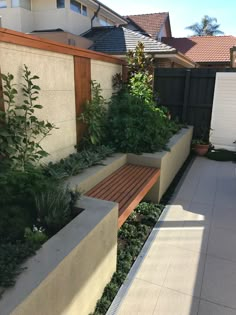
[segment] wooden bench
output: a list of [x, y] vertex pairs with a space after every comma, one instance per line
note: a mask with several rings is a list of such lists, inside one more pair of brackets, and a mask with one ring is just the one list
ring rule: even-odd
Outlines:
[[151, 167], [141, 166], [130, 164], [126, 164], [107, 177], [86, 193], [86, 196], [119, 203], [119, 208], [118, 229], [123, 224], [130, 214], [153, 186], [156, 182], [160, 175], [160, 169]]

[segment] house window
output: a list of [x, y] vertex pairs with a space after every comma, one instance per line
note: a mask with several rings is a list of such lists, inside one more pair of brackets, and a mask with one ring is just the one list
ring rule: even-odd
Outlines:
[[15, 7], [19, 7], [29, 10], [31, 10], [31, 0], [12, 0], [12, 5], [13, 9]]
[[87, 7], [83, 5], [82, 8], [82, 15], [87, 16]]
[[0, 0], [0, 9], [5, 8], [7, 8], [7, 4], [6, 0]]
[[97, 23], [98, 23], [102, 26], [112, 26], [111, 22], [110, 24], [108, 20], [102, 17], [98, 17], [97, 19]]
[[57, 8], [65, 8], [65, 0], [57, 0]]
[[78, 2], [74, 0], [70, 0], [70, 6], [71, 10], [75, 11], [76, 12], [81, 14], [81, 3]]

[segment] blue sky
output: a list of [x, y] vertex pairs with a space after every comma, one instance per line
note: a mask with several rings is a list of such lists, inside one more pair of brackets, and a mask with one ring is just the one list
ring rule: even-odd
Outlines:
[[185, 29], [185, 27], [190, 25], [196, 22], [200, 22], [201, 19], [205, 14], [217, 18], [221, 30], [227, 35], [232, 35], [236, 36], [236, 0], [199, 0], [194, 1], [188, 0], [164, 0], [160, 1], [154, 0], [102, 0], [100, 1], [121, 15], [150, 13], [165, 12], [169, 12], [172, 31], [172, 35], [175, 37], [182, 37], [191, 35], [191, 31]]

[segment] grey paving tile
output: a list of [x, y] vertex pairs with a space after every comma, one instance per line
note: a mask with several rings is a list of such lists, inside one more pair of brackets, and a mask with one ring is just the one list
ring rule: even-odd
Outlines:
[[236, 315], [236, 310], [230, 309], [223, 306], [211, 303], [207, 301], [201, 300], [200, 302], [198, 315]]
[[185, 221], [185, 224], [183, 228], [180, 232], [180, 233], [177, 246], [187, 250], [191, 250], [192, 251], [205, 253], [207, 252], [207, 248], [209, 235], [209, 230], [210, 230], [209, 226], [202, 227], [200, 226], [195, 226], [189, 227], [189, 223]]
[[186, 222], [187, 220], [194, 221], [200, 221], [202, 222], [202, 226], [205, 226], [211, 223], [211, 221], [213, 213], [213, 205], [209, 204], [205, 204], [200, 202], [191, 202], [189, 206], [185, 209], [189, 212], [188, 213], [186, 217]]
[[216, 204], [216, 205], [213, 210], [212, 224], [216, 227], [220, 227], [222, 228], [236, 230], [236, 223], [235, 225], [236, 219], [236, 203], [234, 207], [228, 207], [228, 205], [227, 204], [223, 206]]
[[132, 285], [129, 290], [127, 295], [122, 304], [117, 314], [122, 315], [131, 315], [129, 314], [136, 315], [152, 315], [156, 305], [160, 292], [161, 288], [156, 285], [137, 279], [135, 279]]
[[171, 262], [167, 272], [166, 278], [163, 285], [164, 287], [178, 291], [196, 297], [200, 297], [200, 293], [201, 289], [203, 273], [205, 261], [205, 255], [203, 254], [197, 253], [190, 251], [184, 249], [178, 248]]
[[[161, 242], [155, 243], [153, 245], [150, 249], [147, 255], [136, 276], [136, 278], [147, 281], [154, 284], [162, 286], [172, 257], [174, 255], [176, 248], [168, 244], [169, 239]], [[174, 238], [169, 241], [175, 240]], [[162, 238], [163, 240], [163, 235]]]
[[201, 178], [197, 187], [194, 193], [194, 195], [192, 199], [192, 202], [199, 202], [212, 205], [214, 203], [216, 192], [216, 177], [210, 174], [206, 178], [205, 176]]
[[212, 225], [212, 226], [209, 239], [208, 250], [208, 254], [216, 257], [234, 261], [236, 262], [236, 230], [228, 229], [217, 228], [216, 226]]
[[197, 315], [199, 303], [199, 300], [190, 296], [186, 295], [182, 293], [171, 290], [166, 288], [162, 288], [161, 291], [156, 307], [154, 311], [153, 315]]
[[236, 263], [221, 259], [209, 256], [207, 256], [201, 295], [202, 298], [212, 302], [236, 309]]

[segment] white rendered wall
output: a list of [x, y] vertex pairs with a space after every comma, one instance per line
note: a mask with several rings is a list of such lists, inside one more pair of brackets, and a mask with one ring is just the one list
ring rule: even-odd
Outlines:
[[236, 140], [236, 73], [217, 73], [216, 78], [215, 90], [214, 95], [212, 115], [211, 126], [212, 129], [210, 141], [217, 148], [222, 148], [236, 151], [236, 144], [232, 143]]
[[75, 101], [74, 72], [74, 65], [73, 56], [41, 50], [23, 46], [0, 42], [0, 64], [1, 72], [5, 74], [10, 73], [15, 77], [14, 82], [19, 86], [22, 82], [22, 73], [23, 65], [26, 64], [34, 75], [38, 75], [40, 78], [37, 83], [41, 89], [38, 103], [44, 106], [43, 110], [38, 110], [35, 114], [39, 119], [46, 120], [55, 124], [59, 128], [52, 131], [50, 136], [42, 141], [42, 148], [51, 155], [46, 159], [49, 161], [56, 161], [67, 156], [75, 151], [74, 147], [76, 144], [76, 124]]

